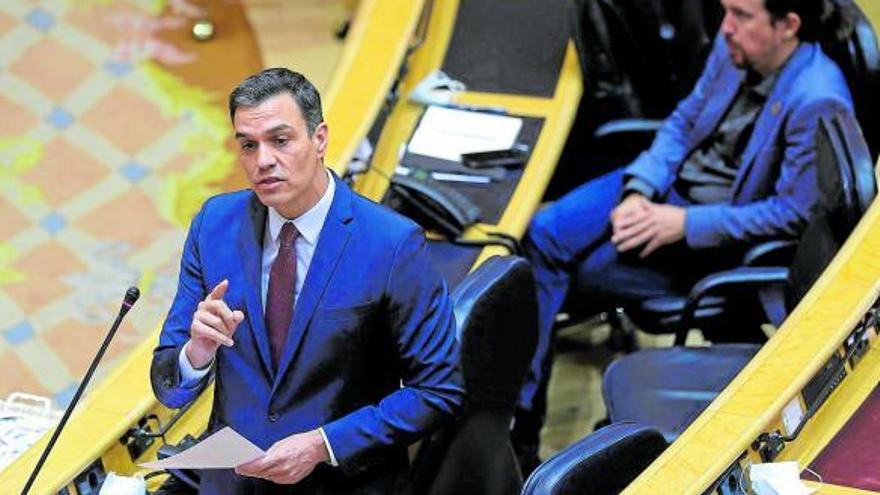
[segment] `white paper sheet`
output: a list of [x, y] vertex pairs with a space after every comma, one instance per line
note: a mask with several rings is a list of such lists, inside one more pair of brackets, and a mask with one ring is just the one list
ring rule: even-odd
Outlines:
[[231, 428], [225, 427], [192, 447], [178, 454], [159, 461], [141, 464], [142, 467], [153, 469], [226, 469], [233, 468], [259, 458], [266, 453]]
[[754, 464], [750, 467], [749, 476], [752, 491], [757, 495], [809, 495], [817, 491], [803, 484], [799, 477], [800, 469], [798, 463], [793, 461], [770, 463]]
[[467, 153], [508, 149], [513, 146], [523, 123], [521, 118], [472, 111], [430, 106], [423, 116], [408, 146], [408, 150], [412, 153], [459, 162], [463, 153]]

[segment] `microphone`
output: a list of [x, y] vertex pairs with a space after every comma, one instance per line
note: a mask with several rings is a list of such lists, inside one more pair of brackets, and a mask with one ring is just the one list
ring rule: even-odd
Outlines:
[[139, 298], [140, 292], [137, 287], [132, 286], [127, 290], [117, 316], [95, 357], [92, 361], [74, 396], [65, 411], [60, 421], [37, 463], [20, 495], [27, 495], [62, 431], [90, 380], [98, 364], [102, 358], [118, 328], [123, 318]]
[[120, 316], [124, 316], [131, 308], [134, 304], [139, 298], [140, 292], [138, 288], [134, 286], [128, 288], [124, 297], [122, 305], [120, 309]]

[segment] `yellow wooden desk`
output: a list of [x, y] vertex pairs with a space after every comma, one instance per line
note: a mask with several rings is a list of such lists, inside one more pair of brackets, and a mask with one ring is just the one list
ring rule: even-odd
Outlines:
[[[471, 107], [503, 107], [510, 116], [543, 118], [543, 125], [528, 162], [513, 194], [497, 223], [474, 225], [464, 232], [463, 238], [473, 240], [485, 239], [492, 233], [498, 232], [520, 239], [524, 233], [529, 221], [540, 202], [568, 136], [583, 89], [581, 73], [573, 43], [569, 41], [553, 96], [549, 98], [497, 93], [463, 92], [455, 96], [453, 103]], [[422, 105], [410, 102], [406, 98], [419, 82], [441, 66], [453, 31], [458, 5], [458, 0], [449, 0], [434, 3], [428, 31], [431, 37], [413, 54], [408, 75], [401, 81], [400, 92], [404, 97], [393, 107], [376, 146], [371, 169], [354, 183], [356, 190], [371, 199], [381, 201], [389, 186], [388, 178], [394, 174], [401, 146], [409, 139], [424, 109]], [[492, 246], [484, 249], [472, 266], [477, 266], [488, 256], [509, 253], [502, 247]]]
[[[774, 336], [726, 389], [668, 449], [632, 483], [624, 493], [630, 494], [681, 493], [702, 493], [746, 451], [751, 462], [761, 462], [750, 444], [761, 434], [781, 428], [780, 414], [784, 407], [796, 397], [842, 343], [876, 299], [880, 290], [880, 202], [875, 202], [831, 264]], [[858, 366], [851, 370], [814, 417], [806, 425], [798, 438], [786, 446], [777, 461], [796, 460], [802, 468], [810, 463], [880, 381], [880, 341], [874, 339]], [[828, 493], [858, 493], [828, 486]]]
[[342, 176], [360, 141], [367, 133], [371, 124], [376, 118], [397, 75], [399, 67], [410, 45], [413, 33], [423, 11], [425, 0], [361, 0], [358, 5], [356, 13], [346, 38], [346, 44], [329, 88], [323, 96], [325, 110], [325, 118], [331, 133], [326, 158], [327, 164]]

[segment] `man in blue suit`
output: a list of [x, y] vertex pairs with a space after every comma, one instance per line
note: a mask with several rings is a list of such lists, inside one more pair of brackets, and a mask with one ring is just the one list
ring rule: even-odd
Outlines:
[[158, 400], [173, 408], [192, 402], [214, 376], [215, 388], [209, 431], [229, 426], [266, 451], [266, 456], [232, 470], [203, 470], [200, 494], [292, 494], [401, 493], [407, 490], [407, 446], [456, 412], [463, 394], [453, 313], [447, 287], [428, 259], [424, 233], [410, 221], [354, 193], [322, 164], [329, 137], [317, 91], [302, 75], [285, 69], [268, 69], [246, 79], [230, 94], [230, 110], [243, 168], [253, 189], [211, 197], [193, 219], [182, 257], [178, 290], [155, 349], [150, 376]]
[[721, 0], [726, 16], [704, 70], [693, 91], [664, 122], [651, 147], [627, 167], [585, 183], [534, 217], [523, 244], [537, 275], [540, 310], [539, 340], [528, 379], [521, 393], [514, 439], [526, 464], [534, 464], [543, 416], [544, 391], [550, 370], [550, 348], [554, 318], [573, 283], [579, 290], [580, 298], [620, 302], [678, 294], [704, 274], [724, 267], [731, 254], [754, 242], [775, 238], [795, 238], [802, 230], [819, 195], [813, 142], [819, 116], [841, 111], [852, 112], [851, 98], [841, 70], [823, 54], [816, 41], [822, 31], [833, 28], [819, 19], [842, 19], [841, 12], [823, 13], [824, 0]]

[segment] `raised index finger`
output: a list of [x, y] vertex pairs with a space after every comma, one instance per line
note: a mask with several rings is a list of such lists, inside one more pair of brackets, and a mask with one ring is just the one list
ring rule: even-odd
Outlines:
[[228, 279], [224, 279], [224, 280], [217, 284], [208, 295], [205, 300], [210, 301], [222, 300], [226, 293], [229, 284]]

